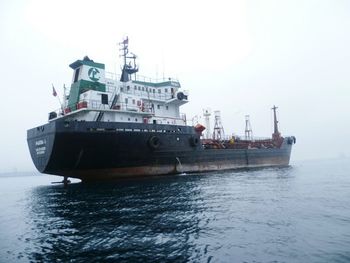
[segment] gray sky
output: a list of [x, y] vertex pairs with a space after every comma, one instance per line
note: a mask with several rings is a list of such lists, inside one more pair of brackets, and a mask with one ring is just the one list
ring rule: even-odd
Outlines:
[[67, 65], [86, 55], [98, 62], [105, 63], [108, 71], [120, 73], [117, 43], [128, 34], [130, 41], [130, 49], [139, 56], [140, 74], [153, 77], [170, 76], [179, 78], [183, 88], [190, 91], [190, 103], [182, 108], [189, 118], [201, 113], [204, 107], [221, 110], [226, 133], [244, 134], [244, 115], [250, 113], [254, 136], [269, 136], [272, 131], [271, 105], [275, 104], [279, 106], [280, 129], [283, 135], [294, 135], [298, 138], [292, 154], [292, 160], [331, 158], [350, 155], [349, 127], [350, 99], [350, 2], [345, 0], [301, 0], [283, 1], [279, 0], [221, 1], [74, 1], [0, 1], [0, 15], [1, 99], [0, 172], [19, 170], [34, 170], [26, 143], [26, 130], [47, 121], [48, 112], [59, 107], [57, 99], [52, 96], [51, 82], [61, 94], [63, 84], [71, 85], [72, 70]]

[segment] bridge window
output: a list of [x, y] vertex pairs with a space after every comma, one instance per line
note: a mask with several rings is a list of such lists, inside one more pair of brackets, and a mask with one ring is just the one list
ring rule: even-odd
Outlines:
[[78, 81], [79, 74], [80, 70], [80, 68], [77, 68], [75, 71], [74, 79], [74, 83]]

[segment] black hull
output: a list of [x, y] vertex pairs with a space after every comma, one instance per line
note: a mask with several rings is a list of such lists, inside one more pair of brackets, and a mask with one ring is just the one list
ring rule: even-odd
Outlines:
[[[27, 137], [30, 153], [36, 168], [43, 173], [79, 178], [83, 180], [105, 180], [123, 177], [168, 174], [187, 172], [198, 172], [218, 170], [266, 167], [275, 166], [285, 166], [289, 165], [290, 156], [292, 145], [290, 137], [285, 138], [280, 148], [258, 149], [204, 149], [200, 143], [194, 143], [198, 137], [193, 127], [185, 126], [127, 123], [91, 122], [71, 122], [56, 121], [28, 130]], [[151, 137], [157, 137], [156, 143], [152, 141]]]

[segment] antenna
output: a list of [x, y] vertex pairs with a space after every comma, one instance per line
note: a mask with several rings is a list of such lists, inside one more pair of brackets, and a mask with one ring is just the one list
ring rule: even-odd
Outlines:
[[126, 57], [129, 51], [128, 50], [128, 35], [123, 41], [119, 43], [120, 49], [119, 47], [119, 51], [122, 51], [122, 54], [118, 56], [122, 56], [124, 59], [124, 65], [126, 65], [126, 58], [128, 57]]
[[245, 115], [245, 140], [253, 140], [253, 135], [252, 128], [250, 122], [250, 117], [249, 115]]
[[224, 131], [221, 120], [221, 115], [220, 111], [216, 111], [214, 112], [215, 120], [213, 136], [213, 139], [216, 140], [223, 140], [224, 138]]
[[203, 109], [203, 115], [205, 119], [206, 134], [205, 137], [207, 139], [211, 138], [210, 137], [210, 123], [211, 109], [209, 108], [205, 108], [207, 109]]

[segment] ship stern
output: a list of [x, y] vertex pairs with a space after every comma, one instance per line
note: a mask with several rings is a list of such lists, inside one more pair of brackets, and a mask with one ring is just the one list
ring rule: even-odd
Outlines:
[[27, 141], [29, 149], [30, 154], [33, 162], [37, 170], [42, 173], [45, 173], [50, 159], [55, 139], [55, 122], [50, 122], [50, 123], [40, 126], [27, 130]]

